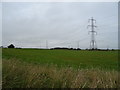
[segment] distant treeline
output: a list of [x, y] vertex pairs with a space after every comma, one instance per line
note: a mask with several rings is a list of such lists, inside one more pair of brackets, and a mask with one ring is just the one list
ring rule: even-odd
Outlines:
[[112, 51], [117, 49], [96, 49], [98, 48], [94, 49], [87, 49], [89, 48], [85, 49], [77, 48], [73, 48], [61, 47], [54, 47], [56, 48], [51, 48], [51, 50], [86, 50], [93, 51], [91, 50], [98, 51], [107, 51], [112, 50]]
[[61, 47], [54, 47], [56, 48], [51, 48], [51, 50], [57, 49], [61, 49], [70, 50], [82, 50], [79, 48], [73, 48]]
[[[48, 48], [51, 50], [82, 50], [95, 51], [109, 51], [120, 50], [118, 49], [107, 49], [109, 48], [105, 49], [96, 49], [98, 48], [94, 49], [90, 49], [86, 48], [86, 49], [77, 48], [73, 48], [61, 47], [57, 47], [53, 48]], [[0, 48], [10, 48], [23, 49], [20, 47], [15, 47], [15, 45], [11, 44], [9, 46], [5, 47], [1, 46]], [[29, 49], [47, 49], [45, 48], [26, 48]]]

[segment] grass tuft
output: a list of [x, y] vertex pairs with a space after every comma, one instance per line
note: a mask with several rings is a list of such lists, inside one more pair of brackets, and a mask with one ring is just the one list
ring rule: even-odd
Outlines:
[[3, 83], [2, 81], [3, 88], [117, 88], [118, 82], [118, 72], [114, 70], [110, 71], [105, 71], [98, 68], [96, 69], [73, 69], [72, 67], [68, 67], [58, 68], [59, 67], [55, 65], [47, 66], [49, 65], [45, 65], [43, 66], [34, 64], [23, 62], [22, 62], [19, 60], [12, 58], [14, 59], [7, 59], [9, 60], [3, 59]]

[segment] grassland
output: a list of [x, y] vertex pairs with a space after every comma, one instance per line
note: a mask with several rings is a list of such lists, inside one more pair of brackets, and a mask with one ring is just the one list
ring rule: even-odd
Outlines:
[[0, 47], [0, 90], [2, 87], [2, 49]]
[[118, 70], [117, 72], [118, 64], [118, 52], [116, 51], [84, 51], [64, 50], [47, 50], [27, 49], [3, 49], [2, 51], [3, 65], [3, 88], [13, 88], [17, 87], [22, 88], [117, 88], [118, 86]]
[[118, 67], [118, 51], [83, 51], [67, 50], [48, 50], [26, 49], [3, 49], [2, 52], [2, 58], [5, 59], [9, 59], [13, 58], [18, 59], [22, 61], [32, 63], [44, 65], [47, 64], [49, 65], [52, 64], [56, 65], [60, 67], [65, 67], [67, 66], [75, 68], [96, 68], [111, 69], [109, 70], [113, 69], [117, 69]]

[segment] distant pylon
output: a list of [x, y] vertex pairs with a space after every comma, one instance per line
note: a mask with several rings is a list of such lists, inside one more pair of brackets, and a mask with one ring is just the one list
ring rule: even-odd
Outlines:
[[79, 41], [77, 41], [77, 48], [80, 48]]
[[97, 20], [93, 19], [93, 16], [90, 20], [89, 18], [88, 24], [89, 23], [91, 24], [87, 26], [92, 28], [91, 29], [89, 32], [90, 34], [91, 32], [91, 38], [90, 45], [90, 49], [95, 50], [93, 49], [97, 49], [97, 44], [95, 40], [95, 34], [97, 34], [97, 33], [94, 29], [94, 28], [98, 27], [93, 24], [97, 22], [95, 21]]
[[46, 39], [46, 49], [48, 49], [48, 41]]
[[41, 40], [40, 42], [40, 49], [41, 47]]

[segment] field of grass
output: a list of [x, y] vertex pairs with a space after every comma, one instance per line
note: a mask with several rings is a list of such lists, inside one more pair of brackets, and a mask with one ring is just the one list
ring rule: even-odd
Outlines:
[[21, 60], [26, 62], [39, 64], [43, 65], [46, 64], [50, 65], [51, 64], [57, 65], [59, 67], [65, 67], [67, 66], [75, 68], [95, 68], [108, 69], [112, 70], [110, 69], [117, 69], [118, 67], [118, 51], [83, 51], [67, 50], [48, 50], [26, 49], [3, 49], [2, 52], [2, 58], [5, 59], [9, 59], [13, 58]]
[[0, 90], [2, 87], [2, 49], [0, 47]]
[[118, 72], [114, 70], [110, 71], [106, 71], [98, 69], [75, 69], [68, 67], [58, 68], [58, 67], [53, 65], [49, 66], [45, 65], [44, 66], [33, 64], [20, 62], [19, 60], [13, 59], [5, 60], [4, 58], [3, 63], [3, 80], [2, 87], [5, 88], [117, 88], [119, 84], [118, 83]]
[[2, 49], [2, 53], [3, 71], [2, 76], [3, 80], [2, 84], [3, 88], [17, 88], [15, 87], [22, 88], [117, 88], [118, 86], [118, 70], [117, 72], [118, 64], [118, 51], [84, 51], [64, 50], [52, 50], [22, 49]]

